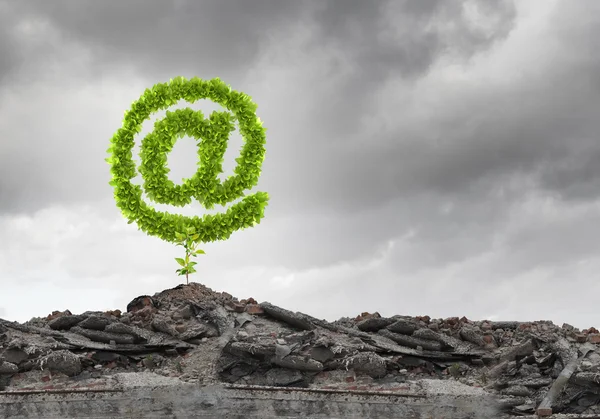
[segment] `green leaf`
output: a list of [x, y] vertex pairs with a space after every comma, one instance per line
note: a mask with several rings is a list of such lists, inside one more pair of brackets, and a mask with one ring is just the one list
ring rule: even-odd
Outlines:
[[195, 253], [197, 255], [201, 254], [205, 254], [205, 252], [203, 250], [199, 249], [200, 250], [196, 250]]
[[175, 258], [176, 261], [182, 266], [186, 266], [186, 261], [182, 258]]

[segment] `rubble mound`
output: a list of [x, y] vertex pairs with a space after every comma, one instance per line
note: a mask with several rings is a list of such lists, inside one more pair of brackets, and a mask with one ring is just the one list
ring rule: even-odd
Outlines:
[[464, 318], [432, 319], [428, 316], [401, 316], [383, 317], [377, 313], [363, 313], [356, 317], [330, 322], [281, 308], [267, 302], [259, 303], [252, 298], [240, 300], [224, 292], [216, 292], [198, 283], [190, 283], [149, 296], [136, 297], [128, 305], [124, 313], [119, 310], [74, 314], [67, 310], [21, 323], [0, 320], [0, 391], [67, 390], [133, 386], [137, 383], [162, 385], [186, 382], [208, 385], [223, 383], [247, 386], [268, 386], [347, 391], [392, 392], [426, 392], [432, 389], [460, 394], [497, 394], [506, 415], [563, 413], [600, 413], [600, 333], [594, 328], [581, 331], [565, 323], [561, 328], [551, 322], [475, 321]]

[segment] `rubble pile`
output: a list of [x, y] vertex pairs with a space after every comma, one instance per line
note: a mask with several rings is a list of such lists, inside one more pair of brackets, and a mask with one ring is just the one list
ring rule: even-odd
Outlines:
[[74, 314], [69, 311], [55, 312], [44, 318], [35, 318], [23, 324], [0, 319], [0, 391], [59, 389], [83, 389], [120, 385], [135, 373], [145, 379], [171, 383], [190, 382], [206, 385], [218, 383], [363, 391], [417, 391], [433, 380], [443, 381], [459, 392], [473, 388], [498, 395], [506, 414], [517, 416], [557, 413], [600, 413], [600, 332], [593, 328], [581, 331], [564, 323], [561, 328], [549, 321], [527, 322], [472, 321], [466, 318], [433, 319], [428, 316], [401, 316], [383, 317], [375, 312], [329, 322], [249, 298], [241, 301], [224, 292], [215, 292], [201, 284], [190, 283], [150, 296], [139, 296], [129, 303], [124, 314], [119, 310]]

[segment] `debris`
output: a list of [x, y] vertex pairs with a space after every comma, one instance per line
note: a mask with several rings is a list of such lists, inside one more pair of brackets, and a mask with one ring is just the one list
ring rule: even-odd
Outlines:
[[561, 372], [538, 407], [536, 412], [538, 416], [549, 416], [553, 414], [552, 406], [556, 398], [571, 377], [579, 363], [586, 357], [587, 353], [594, 350], [594, 347], [586, 346], [582, 348], [582, 355], [577, 358], [572, 359]]
[[[227, 383], [245, 386], [303, 387], [314, 390], [333, 388], [385, 391], [402, 388], [447, 389], [448, 394], [494, 394], [507, 417], [533, 414], [545, 394], [548, 400], [539, 405], [538, 414], [549, 404], [553, 412], [594, 414], [600, 411], [600, 337], [597, 328], [580, 330], [568, 325], [558, 326], [550, 322], [476, 321], [461, 317], [438, 319], [427, 316], [382, 316], [378, 313], [366, 313], [329, 322], [250, 298], [240, 300], [226, 293], [216, 292], [200, 284], [192, 283], [163, 291], [152, 296], [140, 296], [130, 302], [125, 313], [115, 310], [74, 314], [65, 309], [21, 324], [0, 319], [0, 390], [41, 389], [51, 384], [75, 388], [84, 380], [87, 386], [117, 376], [123, 378], [112, 382], [134, 382], [144, 380], [168, 379], [170, 383], [187, 382], [205, 385]], [[579, 351], [582, 355], [574, 365], [571, 359]]]
[[304, 330], [311, 330], [315, 328], [315, 325], [309, 320], [307, 316], [301, 313], [294, 313], [292, 312], [273, 305], [267, 302], [265, 302], [260, 304], [260, 306], [264, 311], [268, 315], [276, 319], [284, 322], [294, 327]]
[[48, 369], [53, 372], [63, 373], [64, 374], [71, 377], [77, 375], [82, 371], [82, 367], [80, 359], [78, 356], [67, 350], [59, 350], [51, 353], [40, 360], [40, 369]]

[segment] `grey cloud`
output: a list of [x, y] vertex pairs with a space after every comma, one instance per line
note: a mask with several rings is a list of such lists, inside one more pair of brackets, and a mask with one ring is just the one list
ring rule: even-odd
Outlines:
[[[294, 19], [301, 10], [299, 3], [270, 0], [255, 1], [251, 3], [227, 0], [213, 0], [200, 2], [185, 0], [108, 2], [59, 0], [51, 3], [42, 0], [14, 4], [16, 16], [34, 16], [47, 19], [69, 39], [83, 43], [93, 52], [95, 75], [100, 77], [103, 71], [131, 66], [141, 73], [171, 77], [181, 75], [209, 74], [208, 78], [242, 73], [261, 53], [261, 42], [272, 28], [281, 26]], [[170, 74], [176, 67], [178, 74]]]

